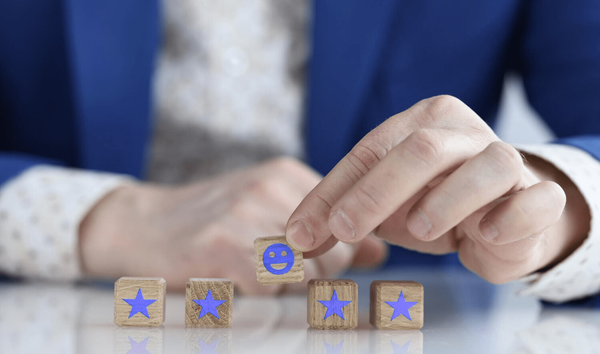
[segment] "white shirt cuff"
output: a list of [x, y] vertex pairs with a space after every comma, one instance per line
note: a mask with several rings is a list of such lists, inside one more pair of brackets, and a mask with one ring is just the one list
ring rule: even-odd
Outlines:
[[584, 243], [564, 260], [547, 271], [534, 274], [521, 279], [529, 284], [527, 288], [519, 293], [523, 295], [532, 295], [551, 302], [562, 302], [581, 298], [598, 293], [600, 289], [600, 262], [598, 258], [600, 254], [600, 189], [598, 185], [600, 178], [600, 162], [583, 150], [567, 145], [548, 144], [540, 145], [515, 145], [516, 148], [522, 151], [539, 157], [551, 163], [569, 177], [582, 194], [590, 209], [591, 219], [590, 231]]
[[129, 182], [131, 178], [119, 175], [40, 165], [28, 169], [0, 187], [0, 272], [10, 275], [49, 279], [72, 280], [81, 277], [81, 265], [79, 253], [79, 225], [92, 207], [110, 191]]

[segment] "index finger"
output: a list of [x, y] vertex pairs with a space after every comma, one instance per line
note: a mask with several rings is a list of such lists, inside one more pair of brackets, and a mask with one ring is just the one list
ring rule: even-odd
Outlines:
[[[303, 251], [315, 250], [333, 235], [328, 224], [332, 209], [341, 197], [345, 194], [360, 180], [376, 166], [398, 145], [419, 128], [447, 128], [447, 126], [460, 126], [460, 121], [465, 122], [467, 126], [476, 120], [482, 120], [472, 110], [458, 99], [447, 96], [439, 96], [421, 101], [405, 111], [390, 118], [368, 134], [348, 153], [301, 203], [294, 212], [288, 221], [286, 229], [287, 240], [294, 247]], [[351, 242], [357, 242], [371, 230], [362, 230], [360, 237], [353, 238]], [[448, 125], [448, 120], [454, 123]], [[493, 134], [490, 128], [488, 133]]]
[[391, 149], [404, 139], [410, 129], [410, 117], [413, 113], [410, 109], [389, 119], [364, 137], [323, 179], [303, 200], [289, 218], [286, 228], [287, 241], [295, 248], [304, 252], [313, 250], [324, 244], [332, 235], [328, 225], [329, 214], [334, 203], [349, 189], [381, 160], [386, 156]]

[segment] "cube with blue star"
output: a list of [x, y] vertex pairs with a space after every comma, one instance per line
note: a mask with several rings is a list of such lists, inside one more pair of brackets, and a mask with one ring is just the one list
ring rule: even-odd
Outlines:
[[159, 326], [164, 322], [165, 306], [166, 281], [162, 278], [123, 277], [116, 281], [114, 289], [114, 323], [120, 326], [133, 326], [148, 327]]
[[185, 323], [187, 327], [198, 327], [211, 328], [230, 327], [232, 322], [234, 283], [228, 279], [190, 278], [186, 285], [186, 298]]
[[391, 329], [404, 330], [419, 329], [423, 327], [424, 321], [424, 289], [422, 284], [412, 281], [375, 281], [371, 283], [370, 292], [370, 323], [375, 327], [379, 329]]
[[358, 286], [354, 281], [343, 279], [339, 280], [313, 279], [308, 282], [308, 304], [307, 319], [310, 326], [316, 329], [354, 329], [358, 323]]

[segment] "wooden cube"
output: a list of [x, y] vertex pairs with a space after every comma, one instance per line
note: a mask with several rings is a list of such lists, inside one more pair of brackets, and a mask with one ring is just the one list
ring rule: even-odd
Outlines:
[[185, 323], [187, 327], [222, 328], [231, 326], [232, 321], [234, 286], [233, 282], [227, 279], [214, 279], [190, 278], [186, 285], [186, 298]]
[[256, 267], [257, 280], [259, 284], [265, 285], [291, 283], [301, 282], [304, 278], [303, 253], [292, 248], [287, 242], [285, 236], [269, 237], [257, 238], [254, 243], [255, 247]]
[[166, 281], [162, 278], [123, 277], [116, 281], [114, 289], [114, 323], [120, 326], [137, 326], [148, 327], [159, 326], [164, 322], [165, 306]]
[[424, 289], [421, 284], [413, 281], [373, 281], [370, 287], [370, 323], [375, 327], [379, 329], [398, 329], [405, 330], [422, 328], [424, 320]]
[[358, 286], [354, 281], [348, 280], [321, 280], [311, 279], [308, 284], [308, 304], [307, 319], [310, 326], [316, 329], [355, 329], [358, 323]]

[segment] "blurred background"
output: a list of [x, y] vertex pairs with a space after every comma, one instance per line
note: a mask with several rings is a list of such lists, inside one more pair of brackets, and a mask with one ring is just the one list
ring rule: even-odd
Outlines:
[[545, 143], [550, 141], [555, 137], [550, 129], [534, 110], [529, 106], [521, 78], [513, 74], [509, 74], [506, 78], [498, 115], [498, 122], [495, 128], [496, 132], [502, 140], [511, 143]]

